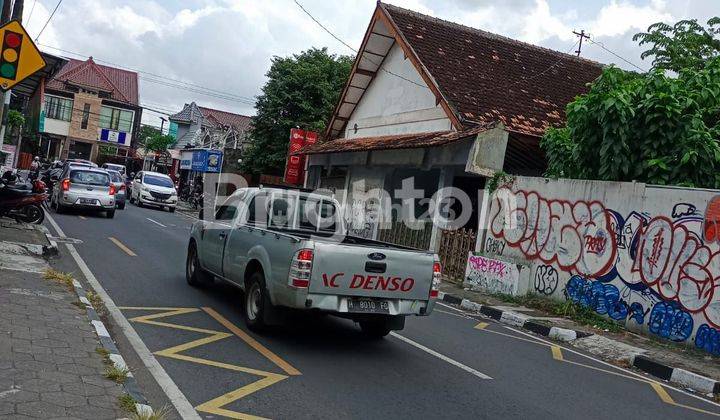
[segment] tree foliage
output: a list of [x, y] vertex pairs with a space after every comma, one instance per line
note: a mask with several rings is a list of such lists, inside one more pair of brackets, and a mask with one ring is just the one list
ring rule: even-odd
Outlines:
[[706, 61], [712, 58], [720, 56], [720, 40], [715, 36], [720, 33], [720, 17], [715, 17], [708, 20], [706, 29], [695, 20], [682, 20], [671, 26], [662, 22], [655, 23], [649, 27], [647, 32], [636, 34], [633, 38], [634, 42], [639, 40], [639, 45], [652, 45], [649, 49], [640, 54], [642, 58], [653, 57], [653, 68], [679, 72], [684, 69], [702, 69]]
[[289, 141], [289, 133], [291, 128], [298, 126], [304, 129], [322, 132], [331, 114], [349, 74], [353, 59], [347, 56], [329, 55], [326, 48], [320, 49], [313, 48], [291, 57], [273, 57], [270, 69], [266, 74], [268, 79], [256, 104], [257, 115], [253, 119], [253, 128], [248, 147], [243, 156], [243, 170], [249, 173], [281, 174], [285, 163]]
[[173, 144], [175, 140], [171, 135], [164, 135], [156, 128], [145, 125], [143, 125], [139, 131], [139, 145], [149, 152], [161, 152], [167, 150], [169, 146]]
[[[628, 72], [612, 66], [605, 68], [600, 77], [591, 84], [590, 91], [567, 106], [567, 127], [548, 130], [541, 143], [547, 155], [549, 176], [620, 181], [640, 181], [648, 183], [720, 188], [720, 56], [707, 55], [695, 37], [683, 35], [656, 43], [653, 54], [656, 58], [655, 69], [645, 74]], [[676, 53], [686, 44], [697, 53], [681, 54]], [[672, 70], [677, 73], [669, 76], [664, 70]], [[649, 28], [663, 29], [656, 24]], [[707, 57], [698, 62], [700, 56]]]

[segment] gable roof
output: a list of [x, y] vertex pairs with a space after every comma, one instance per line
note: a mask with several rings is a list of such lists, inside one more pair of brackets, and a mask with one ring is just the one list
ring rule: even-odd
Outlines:
[[200, 106], [193, 102], [189, 104], [186, 103], [181, 111], [169, 117], [170, 121], [176, 121], [190, 123], [197, 123], [202, 116], [203, 121], [203, 125], [210, 126], [228, 126], [233, 128], [237, 131], [247, 131], [251, 128], [252, 117], [228, 112]]
[[502, 122], [508, 130], [540, 137], [548, 127], [562, 125], [565, 120], [565, 106], [577, 96], [587, 91], [587, 85], [601, 73], [602, 64], [432, 17], [384, 3], [378, 3], [353, 67], [351, 74], [328, 127], [326, 139], [341, 136], [348, 119], [393, 45], [397, 44], [416, 69], [448, 116], [456, 130], [477, 123]]
[[252, 117], [204, 107], [198, 107], [206, 119], [225, 126], [231, 126], [239, 131], [246, 131], [250, 128], [252, 121]]
[[139, 95], [138, 90], [138, 76], [136, 72], [97, 64], [91, 57], [84, 61], [69, 58], [67, 63], [60, 70], [47, 84], [47, 88], [64, 91], [68, 91], [67, 83], [101, 90], [109, 93], [111, 99], [138, 106]]

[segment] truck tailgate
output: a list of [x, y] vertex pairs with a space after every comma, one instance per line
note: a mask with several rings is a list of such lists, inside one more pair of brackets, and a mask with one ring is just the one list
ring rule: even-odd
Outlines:
[[310, 293], [385, 298], [427, 300], [432, 282], [434, 256], [430, 253], [416, 251], [379, 247], [316, 242], [309, 291]]

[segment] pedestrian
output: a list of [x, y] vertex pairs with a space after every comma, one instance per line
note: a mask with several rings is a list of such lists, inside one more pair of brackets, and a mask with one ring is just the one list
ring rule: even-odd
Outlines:
[[30, 171], [34, 172], [38, 170], [40, 166], [40, 160], [39, 156], [35, 156], [30, 166]]

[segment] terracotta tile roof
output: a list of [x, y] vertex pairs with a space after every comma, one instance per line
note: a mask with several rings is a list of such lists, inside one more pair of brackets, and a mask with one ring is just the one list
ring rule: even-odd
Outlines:
[[509, 130], [537, 136], [542, 135], [547, 127], [562, 125], [565, 119], [565, 106], [578, 95], [587, 91], [586, 85], [600, 75], [602, 64], [515, 40], [477, 29], [431, 17], [384, 3], [380, 3], [407, 42], [414, 51], [455, 112], [461, 119], [481, 122], [502, 121]]
[[91, 57], [85, 61], [68, 58], [68, 63], [64, 65], [54, 78], [48, 82], [47, 87], [55, 90], [67, 91], [66, 82], [78, 85], [95, 88], [103, 91], [110, 92], [110, 97], [116, 101], [128, 103], [134, 105], [138, 105], [139, 98], [138, 87], [138, 75], [134, 72], [97, 64]]
[[246, 131], [250, 128], [252, 121], [252, 117], [204, 107], [198, 107], [198, 108], [206, 119], [227, 126], [232, 126], [239, 131]]
[[493, 124], [481, 125], [461, 131], [440, 131], [425, 133], [418, 133], [391, 135], [368, 137], [363, 137], [348, 139], [338, 139], [321, 143], [306, 147], [297, 152], [299, 154], [313, 154], [343, 152], [351, 152], [375, 150], [385, 150], [406, 149], [441, 146], [474, 136], [493, 127]]

